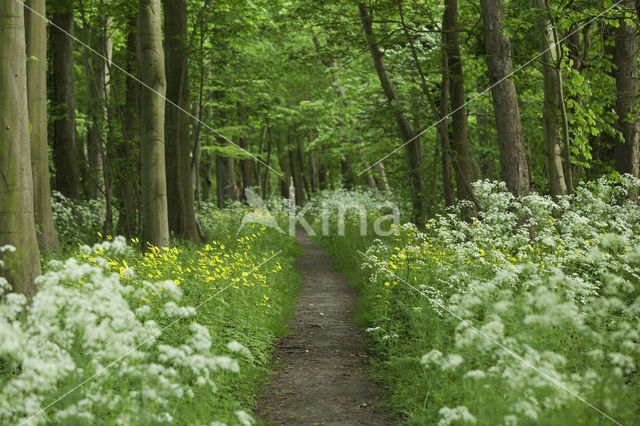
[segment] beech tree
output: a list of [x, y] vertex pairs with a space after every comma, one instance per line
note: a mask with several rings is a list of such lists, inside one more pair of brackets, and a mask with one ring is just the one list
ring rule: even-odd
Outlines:
[[193, 241], [200, 241], [195, 216], [194, 192], [191, 172], [190, 145], [190, 117], [184, 112], [189, 110], [188, 45], [187, 9], [186, 0], [164, 0], [165, 50], [166, 58], [167, 97], [171, 102], [166, 104], [165, 117], [165, 149], [169, 227], [178, 237]]
[[502, 178], [506, 183], [508, 189], [515, 195], [526, 195], [529, 191], [530, 177], [525, 155], [526, 154], [516, 88], [514, 82], [508, 77], [513, 71], [510, 39], [504, 32], [506, 16], [502, 0], [480, 0], [483, 17], [489, 82], [491, 86], [497, 132], [500, 151], [500, 161], [502, 172]]
[[31, 144], [31, 164], [33, 180], [33, 193], [35, 222], [37, 229], [38, 244], [41, 250], [48, 250], [56, 248], [59, 244], [57, 233], [53, 221], [49, 168], [47, 121], [47, 42], [46, 21], [40, 16], [46, 16], [45, 0], [28, 0], [24, 11], [25, 17], [25, 30], [27, 65], [27, 96], [29, 120], [31, 124], [30, 140]]
[[34, 280], [40, 273], [40, 258], [35, 229], [33, 201], [33, 192], [27, 97], [27, 80], [24, 9], [21, 3], [13, 1], [2, 1], [0, 5], [0, 247], [11, 244], [16, 251], [0, 250], [0, 276], [4, 276], [12, 286], [14, 291], [30, 296], [35, 294]]
[[73, 199], [80, 199], [80, 186], [77, 145], [76, 140], [74, 77], [74, 62], [73, 57], [74, 41], [69, 35], [74, 35], [74, 15], [70, 5], [66, 2], [57, 0], [54, 4], [53, 16], [52, 21], [54, 25], [50, 32], [51, 38], [54, 93], [52, 103], [52, 109], [55, 116], [53, 134], [53, 157], [56, 169], [56, 189], [66, 196]]
[[546, 5], [544, 0], [536, 0], [536, 5], [540, 10], [537, 17], [537, 23], [544, 52], [542, 56], [542, 68], [544, 91], [543, 120], [543, 142], [546, 165], [552, 196], [567, 195], [568, 187], [563, 170], [561, 149], [562, 139], [562, 118], [561, 109], [563, 105], [563, 100], [560, 95], [562, 82], [559, 60], [560, 52], [560, 47], [556, 42], [553, 26], [549, 17], [550, 12]]
[[162, 47], [161, 10], [160, 0], [139, 0], [139, 35], [141, 47], [141, 80], [146, 87], [141, 97], [141, 115], [140, 119], [141, 133], [140, 141], [141, 157], [141, 174], [143, 221], [143, 240], [155, 246], [164, 247], [169, 246], [169, 236], [165, 166], [164, 137], [165, 103], [166, 85], [164, 59], [164, 52]]
[[634, 0], [624, 0], [622, 4], [624, 8], [624, 12], [620, 18], [615, 34], [615, 52], [614, 56], [616, 88], [616, 112], [618, 116], [618, 128], [622, 133], [624, 144], [618, 144], [616, 148], [616, 169], [621, 173], [628, 173], [634, 176], [638, 177], [640, 122], [637, 117], [638, 78], [638, 27], [633, 18]]
[[473, 163], [468, 143], [468, 137], [467, 114], [465, 105], [464, 80], [461, 52], [459, 39], [458, 16], [458, 0], [445, 0], [445, 7], [443, 20], [444, 46], [444, 53], [447, 57], [449, 78], [449, 87], [452, 113], [452, 132], [451, 145], [454, 151], [453, 160], [456, 176], [456, 180], [459, 200], [475, 201], [471, 184], [474, 179]]

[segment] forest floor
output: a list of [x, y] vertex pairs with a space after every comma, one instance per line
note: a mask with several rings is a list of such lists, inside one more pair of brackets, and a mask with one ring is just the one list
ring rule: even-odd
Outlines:
[[367, 377], [368, 356], [363, 349], [360, 332], [350, 318], [356, 302], [357, 292], [348, 285], [348, 281], [333, 268], [331, 257], [319, 246], [311, 242], [307, 234], [299, 231], [297, 237], [305, 252], [298, 260], [296, 266], [301, 276], [302, 286], [301, 295], [288, 326], [292, 333], [280, 340], [274, 354], [275, 369], [270, 376], [270, 382], [264, 396], [257, 402], [257, 413], [270, 424], [329, 424], [358, 425], [393, 424], [385, 411], [377, 407], [382, 388]]

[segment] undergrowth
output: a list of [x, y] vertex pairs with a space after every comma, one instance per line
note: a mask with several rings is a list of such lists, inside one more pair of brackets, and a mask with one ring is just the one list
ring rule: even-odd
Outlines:
[[637, 424], [640, 420], [640, 390], [638, 370], [640, 356], [640, 207], [628, 199], [630, 193], [638, 193], [638, 180], [625, 178], [621, 184], [602, 180], [579, 187], [573, 196], [555, 200], [534, 194], [516, 200], [501, 183], [476, 182], [475, 191], [482, 208], [477, 217], [468, 221], [459, 220], [461, 206], [433, 219], [420, 229], [409, 223], [394, 227], [391, 236], [361, 235], [358, 215], [347, 218], [344, 237], [336, 235], [337, 224], [332, 221], [333, 234], [317, 238], [335, 257], [336, 264], [362, 292], [357, 320], [366, 331], [368, 347], [375, 354], [372, 372], [389, 387], [387, 403], [410, 424], [612, 424]]
[[[123, 237], [104, 236], [104, 241], [93, 245], [67, 246], [63, 254], [50, 253], [44, 261], [43, 275], [37, 280], [40, 290], [29, 306], [22, 295], [7, 293], [7, 281], [0, 279], [0, 362], [0, 424], [113, 424], [136, 425], [163, 424], [250, 424], [254, 422], [250, 412], [260, 385], [264, 383], [275, 338], [284, 333], [284, 325], [293, 305], [299, 283], [292, 262], [300, 249], [290, 236], [250, 223], [237, 233], [245, 210], [236, 207], [222, 211], [210, 208], [200, 214], [199, 220], [208, 237], [203, 244], [174, 243], [170, 249], [147, 247], [143, 256], [138, 238], [127, 242]], [[85, 238], [91, 231], [76, 230], [66, 236], [74, 240]], [[94, 219], [84, 222], [95, 229]]]

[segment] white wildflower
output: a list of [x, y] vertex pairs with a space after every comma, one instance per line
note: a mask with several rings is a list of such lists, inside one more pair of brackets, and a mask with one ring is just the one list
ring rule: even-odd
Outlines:
[[474, 424], [476, 423], [476, 419], [468, 410], [466, 406], [458, 406], [454, 408], [445, 407], [440, 408], [439, 413], [441, 417], [438, 423], [438, 426], [447, 426], [456, 423], [467, 423]]
[[240, 353], [250, 358], [252, 357], [250, 350], [246, 347], [237, 341], [233, 340], [227, 344], [227, 348], [233, 352]]

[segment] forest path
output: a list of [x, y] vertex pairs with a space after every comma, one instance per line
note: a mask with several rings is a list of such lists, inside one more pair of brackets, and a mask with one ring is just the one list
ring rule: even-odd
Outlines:
[[350, 318], [357, 296], [356, 291], [348, 286], [348, 281], [333, 268], [330, 256], [318, 245], [311, 242], [305, 232], [299, 230], [296, 236], [305, 251], [296, 264], [302, 280], [301, 295], [288, 326], [292, 333], [279, 341], [273, 357], [277, 368], [271, 373], [269, 387], [257, 406], [257, 410], [261, 417], [271, 424], [375, 425], [392, 424], [383, 410], [376, 408], [376, 396], [380, 394], [380, 388], [367, 377], [368, 358], [362, 347], [359, 330]]

